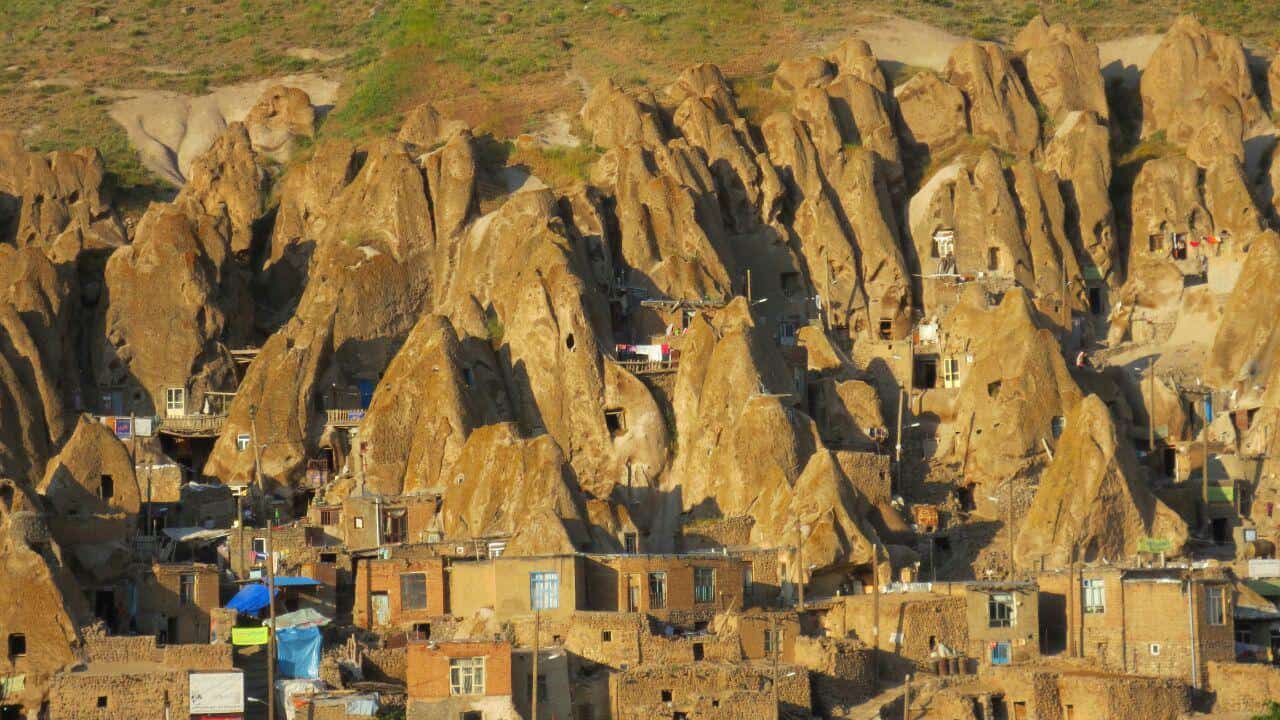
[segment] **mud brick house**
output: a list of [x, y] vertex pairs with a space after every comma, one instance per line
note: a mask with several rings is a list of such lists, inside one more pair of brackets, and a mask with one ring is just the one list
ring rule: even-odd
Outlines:
[[474, 720], [520, 720], [512, 696], [512, 647], [507, 641], [470, 640], [447, 642], [414, 642], [409, 645], [407, 653], [407, 717], [416, 720], [438, 720], [442, 718]]
[[165, 720], [188, 716], [189, 674], [198, 671], [234, 671], [231, 646], [202, 644], [158, 646], [154, 637], [102, 637], [85, 640], [83, 663], [54, 676], [50, 685], [48, 717], [64, 720], [99, 720], [103, 718], [129, 718], [133, 720]]
[[452, 615], [469, 618], [482, 608], [491, 608], [497, 618], [502, 619], [531, 614], [537, 611], [550, 618], [566, 617], [577, 610], [586, 608], [587, 587], [584, 581], [584, 559], [580, 554], [525, 557], [502, 557], [479, 561], [453, 561], [447, 569], [448, 610]]
[[689, 720], [737, 720], [748, 717], [770, 720], [797, 712], [807, 717], [811, 706], [808, 674], [805, 669], [792, 665], [760, 663], [687, 663], [683, 664], [648, 664], [616, 674], [611, 679], [614, 718], [618, 720], [650, 720], [654, 718], [685, 718]]
[[394, 557], [386, 559], [373, 558], [357, 560], [353, 614], [355, 624], [365, 629], [383, 631], [394, 629], [410, 630], [423, 639], [430, 638], [430, 622], [448, 613], [448, 593], [444, 558], [427, 556], [410, 558]]
[[981, 582], [960, 584], [966, 601], [966, 624], [969, 632], [968, 653], [985, 665], [997, 666], [1028, 661], [1040, 657], [1038, 612], [1039, 608], [1039, 591], [1035, 583], [1024, 582], [991, 583]]
[[211, 611], [219, 607], [219, 578], [216, 566], [198, 563], [156, 563], [137, 591], [137, 605], [136, 628], [138, 632], [153, 635], [168, 644], [191, 643], [209, 643], [211, 627]]
[[586, 567], [589, 604], [593, 610], [646, 613], [661, 621], [679, 625], [696, 625], [706, 623], [719, 611], [742, 608], [744, 603], [744, 583], [749, 564], [739, 559], [717, 554], [694, 554], [690, 555], [593, 555], [587, 557]]
[[326, 533], [341, 537], [349, 549], [356, 550], [408, 543], [438, 542], [443, 539], [436, 529], [435, 519], [440, 509], [441, 497], [432, 494], [398, 496], [356, 495], [346, 498], [339, 509], [328, 506], [315, 509], [316, 520]]
[[1088, 568], [1078, 571], [1041, 574], [1042, 603], [1041, 632], [1053, 650], [1089, 659], [1108, 670], [1181, 679], [1202, 688], [1208, 662], [1234, 660], [1233, 579], [1222, 569], [1193, 570], [1182, 568], [1128, 569], [1118, 568]]

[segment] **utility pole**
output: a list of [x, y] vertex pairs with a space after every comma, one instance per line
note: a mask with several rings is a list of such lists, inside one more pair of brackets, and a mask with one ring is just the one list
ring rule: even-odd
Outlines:
[[254, 480], [258, 487], [264, 508], [263, 516], [266, 520], [266, 559], [268, 583], [268, 606], [270, 625], [270, 632], [268, 638], [267, 678], [268, 682], [268, 720], [275, 720], [275, 694], [274, 681], [276, 657], [276, 622], [274, 600], [275, 594], [273, 536], [273, 509], [268, 501], [261, 474], [260, 448], [256, 432], [256, 406], [250, 406], [249, 411], [251, 423], [251, 440], [254, 452]]
[[801, 612], [805, 609], [805, 569], [803, 551], [803, 539], [799, 513], [797, 510], [795, 519], [796, 527], [798, 572], [797, 576], [798, 586], [798, 597], [799, 603], [798, 607]]
[[1211, 407], [1211, 392], [1203, 389], [1201, 393], [1202, 401], [1202, 411], [1204, 418], [1202, 432], [1202, 498], [1205, 529], [1209, 524], [1209, 455], [1208, 446], [1210, 419], [1209, 415]]
[[533, 651], [531, 686], [532, 709], [531, 720], [538, 720], [538, 705], [539, 701], [538, 688], [539, 656], [540, 634], [540, 610], [535, 607]]
[[780, 715], [779, 704], [778, 673], [778, 658], [780, 641], [781, 639], [777, 627], [777, 617], [774, 613], [771, 617], [772, 659], [772, 688], [774, 713], [776, 718]]
[[880, 554], [879, 545], [877, 541], [873, 546], [872, 581], [872, 609], [874, 622], [872, 634], [873, 648], [873, 655], [875, 666], [875, 680], [879, 681], [879, 665], [878, 660], [880, 645], [880, 599], [878, 569], [878, 565]]
[[903, 711], [903, 720], [910, 720], [911, 685], [911, 674], [907, 673], [905, 677], [905, 687]]
[[1154, 456], [1156, 452], [1155, 439], [1155, 394], [1154, 355], [1148, 357], [1147, 369], [1148, 379], [1148, 430], [1149, 452]]
[[1014, 529], [1013, 496], [1014, 491], [1013, 484], [1013, 475], [1007, 480], [1007, 522], [1008, 544], [1010, 579], [1014, 578], [1016, 571], [1016, 563], [1014, 557]]

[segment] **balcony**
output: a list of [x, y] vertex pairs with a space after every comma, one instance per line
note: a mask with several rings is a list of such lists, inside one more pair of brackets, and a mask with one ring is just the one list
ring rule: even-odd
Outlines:
[[636, 375], [652, 375], [676, 372], [678, 368], [678, 359], [657, 360], [639, 359], [617, 360], [618, 365]]
[[186, 437], [216, 437], [222, 432], [228, 416], [224, 414], [195, 414], [197, 415], [173, 416], [163, 418], [160, 422], [159, 431], [165, 434]]
[[326, 415], [326, 425], [333, 427], [344, 428], [350, 428], [357, 427], [364, 416], [366, 411], [359, 408], [354, 408], [350, 409], [328, 409], [325, 411]]

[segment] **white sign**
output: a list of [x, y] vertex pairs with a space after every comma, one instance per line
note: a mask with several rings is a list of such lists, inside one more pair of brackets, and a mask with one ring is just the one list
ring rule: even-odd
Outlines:
[[193, 715], [198, 714], [235, 714], [244, 712], [244, 681], [242, 671], [233, 672], [192, 672], [189, 676], [189, 713]]
[[1248, 561], [1248, 576], [1254, 578], [1275, 578], [1280, 577], [1280, 560], [1270, 559], [1252, 559]]

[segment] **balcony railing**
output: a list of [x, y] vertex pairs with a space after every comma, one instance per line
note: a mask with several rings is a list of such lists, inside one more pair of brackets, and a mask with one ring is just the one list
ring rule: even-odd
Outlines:
[[356, 427], [363, 418], [366, 411], [363, 409], [356, 408], [354, 409], [326, 409], [326, 424], [335, 427]]
[[640, 375], [669, 373], [678, 371], [678, 360], [674, 359], [660, 361], [650, 360], [621, 360], [617, 361], [619, 365], [634, 374]]
[[201, 415], [172, 416], [163, 418], [160, 422], [160, 432], [172, 435], [210, 437], [219, 435], [225, 425], [227, 418], [226, 414]]

